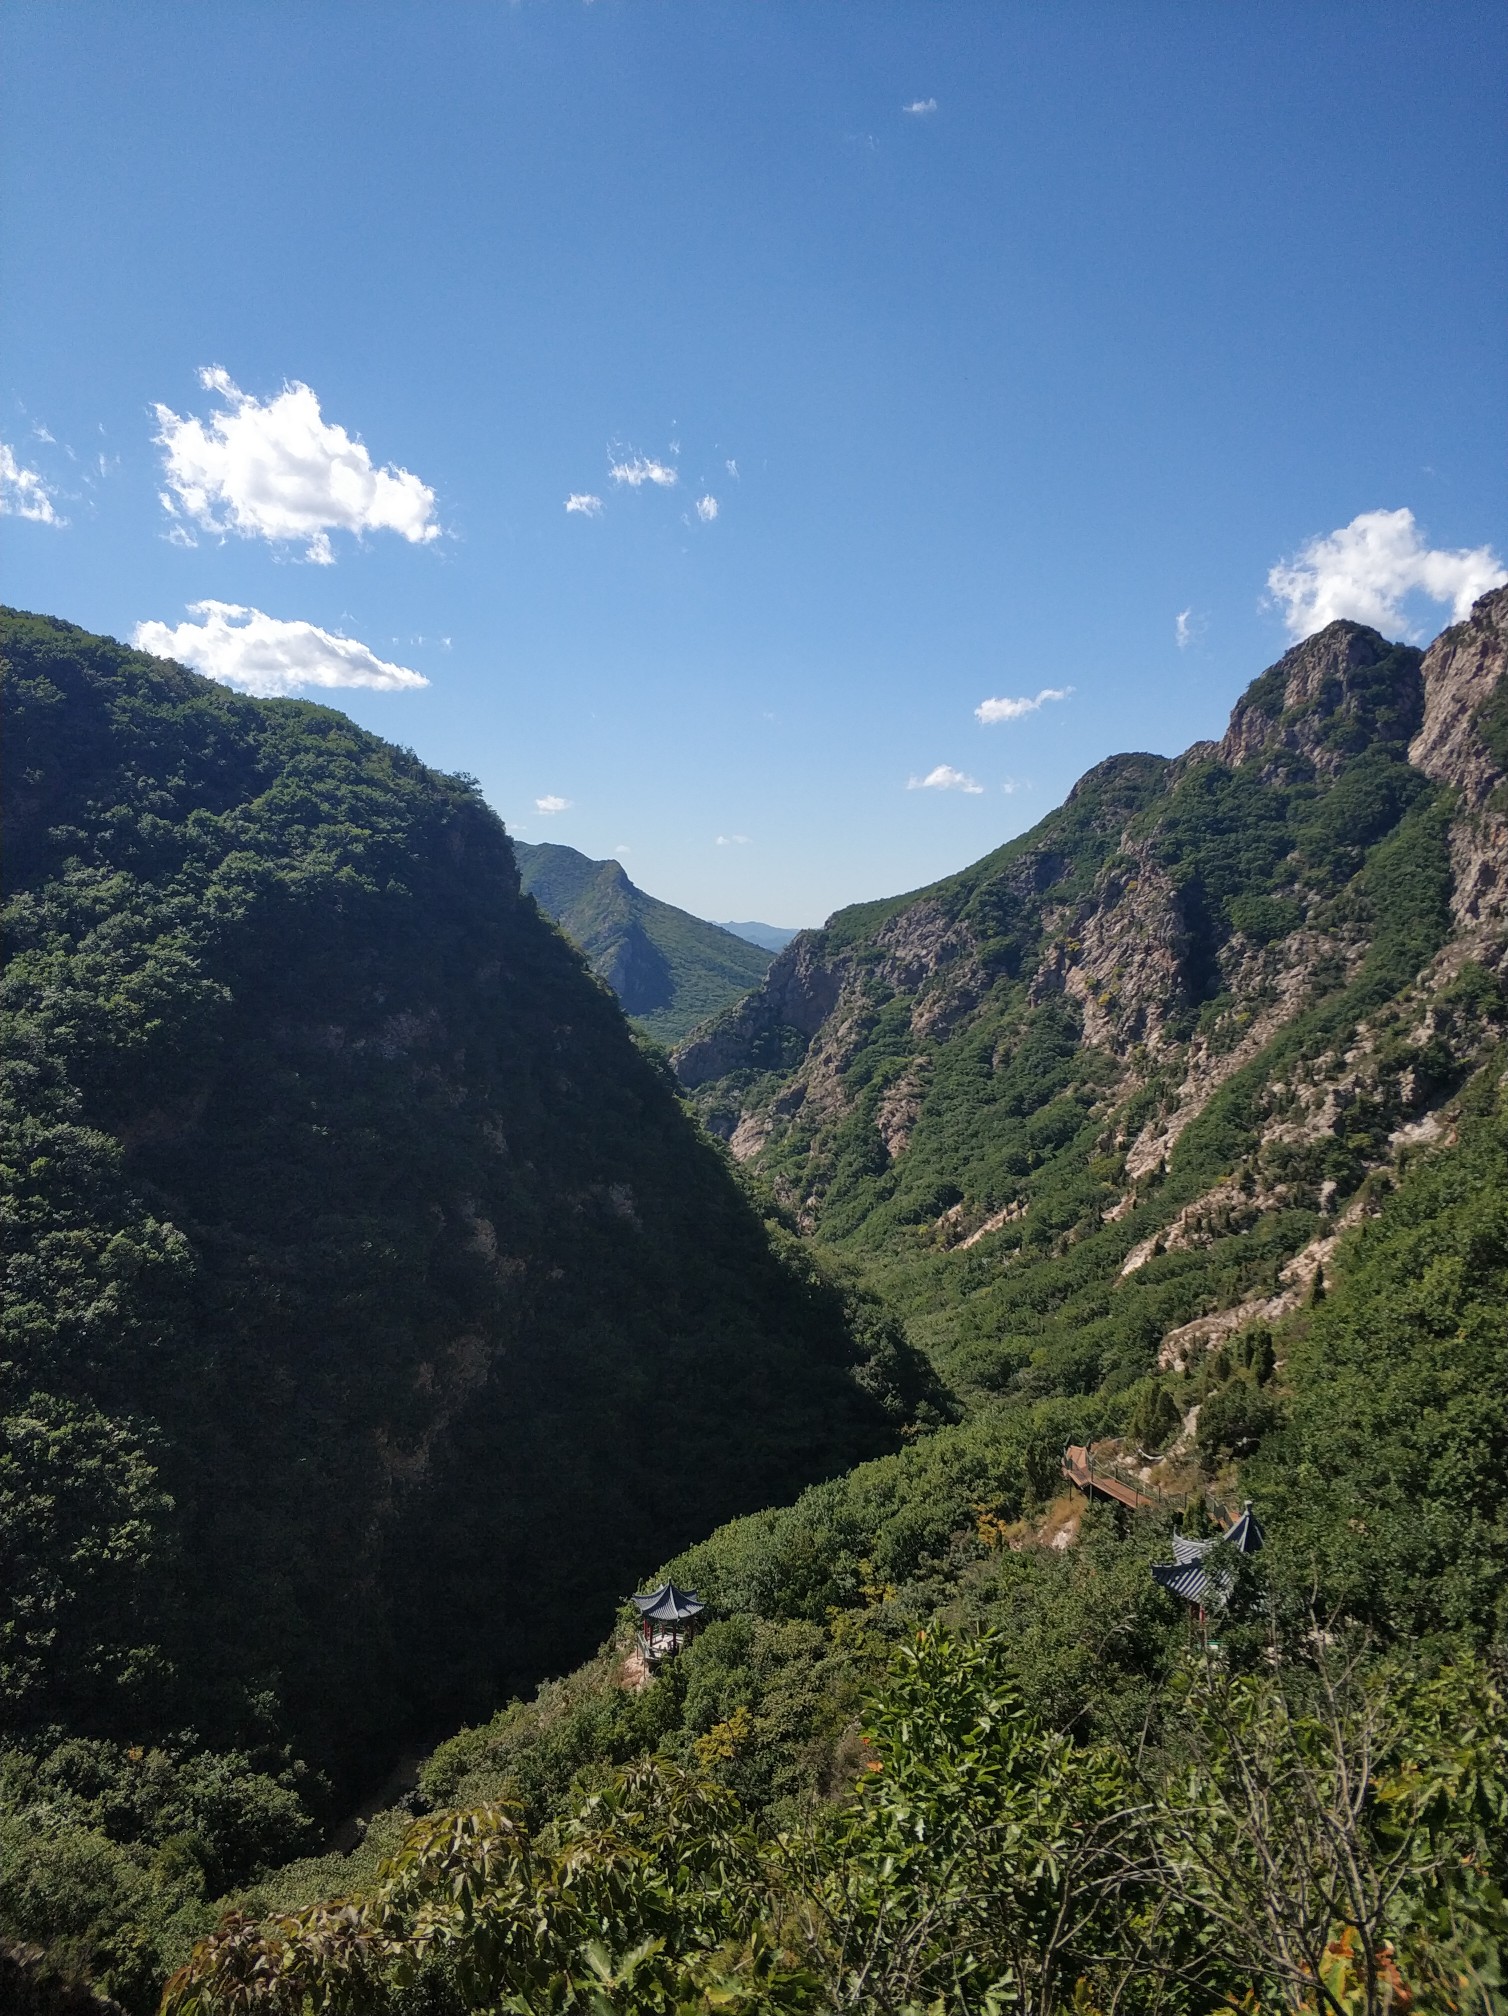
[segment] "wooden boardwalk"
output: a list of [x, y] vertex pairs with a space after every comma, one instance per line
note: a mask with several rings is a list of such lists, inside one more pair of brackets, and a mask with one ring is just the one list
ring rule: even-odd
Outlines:
[[1157, 1509], [1160, 1501], [1123, 1481], [1112, 1473], [1097, 1470], [1091, 1450], [1079, 1445], [1069, 1445], [1065, 1451], [1061, 1468], [1063, 1476], [1075, 1487], [1091, 1498], [1097, 1497], [1120, 1504], [1134, 1511]]

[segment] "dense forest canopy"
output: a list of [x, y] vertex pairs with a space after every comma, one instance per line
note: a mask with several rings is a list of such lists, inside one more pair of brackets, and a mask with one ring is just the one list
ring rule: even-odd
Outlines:
[[1453, 1143], [1421, 1158], [1335, 1252], [1331, 1289], [1285, 1322], [1271, 1354], [1222, 1387], [1213, 1365], [1180, 1385], [1180, 1404], [1241, 1385], [1269, 1408], [1241, 1480], [1260, 1495], [1270, 1544], [1235, 1577], [1230, 1605], [1201, 1632], [1147, 1574], [1169, 1543], [1169, 1517], [1089, 1509], [1070, 1548], [1051, 1546], [1062, 1439], [1124, 1427], [1138, 1395], [998, 1407], [722, 1531], [667, 1565], [709, 1597], [716, 1620], [646, 1693], [623, 1689], [620, 1649], [437, 1750], [408, 1809], [382, 1817], [360, 1854], [299, 1864], [251, 1895], [169, 1986], [171, 2016], [228, 2011], [259, 1970], [274, 1969], [287, 2011], [338, 2006], [345, 1992], [364, 2010], [698, 2010], [1107, 2009], [1498, 2012], [1508, 1957], [1508, 1710], [1502, 1693], [1508, 1541], [1499, 1488], [1508, 1435], [1508, 1057], [1499, 1048], [1452, 1102]]

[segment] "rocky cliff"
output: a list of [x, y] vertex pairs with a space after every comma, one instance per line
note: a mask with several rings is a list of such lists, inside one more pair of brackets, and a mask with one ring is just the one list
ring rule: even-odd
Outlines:
[[[1161, 1297], [1167, 1311], [1237, 1302], [1244, 1257], [1263, 1250], [1270, 1282], [1358, 1204], [1366, 1183], [1443, 1125], [1453, 1090], [1501, 1032], [1508, 900], [1508, 590], [1495, 590], [1424, 652], [1340, 622], [1286, 652], [1238, 701], [1225, 736], [1174, 759], [1122, 757], [1096, 767], [1036, 829], [962, 873], [914, 895], [841, 913], [788, 948], [753, 994], [686, 1042], [674, 1064], [713, 1130], [759, 1167], [810, 1230], [873, 1255], [948, 1362], [994, 1382], [1033, 1356], [1022, 1335], [1064, 1325], [1094, 1276], [1089, 1245], [1102, 1239], [1108, 1276], [1146, 1300], [1140, 1274], [1185, 1271], [1185, 1289]], [[1186, 1258], [1219, 1247], [1227, 1283], [1217, 1287]]]
[[1412, 765], [1458, 794], [1459, 806], [1451, 827], [1453, 915], [1463, 929], [1481, 931], [1488, 946], [1503, 932], [1508, 905], [1508, 698], [1503, 669], [1508, 656], [1508, 591], [1499, 589], [1478, 601], [1468, 622], [1446, 630], [1426, 654], [1421, 668], [1424, 696], [1422, 720], [1408, 751]]

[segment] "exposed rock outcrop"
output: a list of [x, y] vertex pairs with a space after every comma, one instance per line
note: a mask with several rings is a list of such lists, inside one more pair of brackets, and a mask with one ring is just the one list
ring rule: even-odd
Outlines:
[[1194, 1033], [1183, 1055], [1181, 1078], [1158, 1116], [1146, 1122], [1126, 1153], [1126, 1175], [1135, 1183], [1169, 1156], [1182, 1133], [1197, 1119], [1219, 1088], [1256, 1056], [1295, 1013], [1326, 972], [1334, 980], [1348, 979], [1358, 965], [1366, 947], [1360, 935], [1298, 931], [1268, 948], [1255, 948], [1237, 935], [1222, 950], [1220, 969], [1235, 1006], [1228, 1012], [1239, 1028], [1233, 1041], [1223, 1019], [1214, 1030]]
[[1053, 935], [1031, 985], [1031, 1001], [1040, 1002], [1055, 992], [1066, 993], [1082, 1007], [1084, 1042], [1122, 1054], [1137, 1042], [1158, 1046], [1168, 1019], [1186, 1007], [1191, 995], [1189, 965], [1191, 937], [1177, 887], [1143, 844], [1128, 849], [1101, 875], [1093, 895], [1082, 904], [1048, 913], [1043, 926]]
[[[1128, 1282], [1155, 1256], [1218, 1245], [1275, 1216], [1332, 1215], [1371, 1169], [1437, 1137], [1435, 1109], [1503, 1019], [1489, 982], [1465, 974], [1471, 962], [1501, 971], [1508, 899], [1508, 703], [1502, 699], [1508, 588], [1488, 595], [1425, 654], [1355, 623], [1334, 623], [1284, 654], [1237, 702], [1222, 740], [1195, 744], [1178, 759], [1129, 755], [1097, 765], [1032, 833], [915, 896], [841, 916], [788, 948], [753, 995], [682, 1045], [675, 1068], [739, 1158], [758, 1157], [804, 1228], [821, 1228], [834, 1206], [888, 1209], [903, 1246], [964, 1253], [997, 1234], [971, 1266], [1030, 1265], [1030, 1249], [1061, 1254], [1087, 1230], [1035, 1209], [1039, 1170], [1097, 1119], [1095, 1228], [1143, 1214], [1190, 1126], [1297, 1018], [1355, 982], [1380, 932], [1374, 885], [1353, 878], [1373, 843], [1404, 831], [1429, 877], [1430, 825], [1403, 826], [1427, 779], [1451, 789], [1454, 935], [1428, 969], [1321, 1056], [1306, 1046], [1240, 1095], [1229, 1157], [1200, 1197], [1170, 1205], [1124, 1259]], [[1437, 927], [1426, 901], [1412, 927], [1424, 945]], [[1029, 1213], [1027, 1239], [1006, 1229]]]
[[1405, 744], [1419, 727], [1424, 712], [1419, 650], [1405, 644], [1390, 644], [1374, 630], [1348, 622], [1334, 622], [1294, 647], [1248, 689], [1233, 711], [1229, 727], [1218, 748], [1220, 760], [1234, 768], [1256, 761], [1271, 761], [1279, 749], [1304, 757], [1321, 773], [1335, 774], [1349, 757], [1376, 742]]
[[1501, 704], [1508, 664], [1508, 589], [1506, 585], [1478, 599], [1467, 622], [1450, 627], [1431, 647], [1423, 662], [1424, 707], [1422, 723], [1409, 749], [1410, 761], [1427, 775], [1459, 792], [1462, 805], [1452, 829], [1453, 913], [1462, 928], [1501, 932], [1508, 919], [1508, 799], [1501, 745], [1496, 753], [1489, 739], [1488, 720], [1495, 701]]
[[775, 958], [762, 984], [711, 1025], [695, 1033], [675, 1052], [675, 1067], [682, 1084], [692, 1089], [735, 1070], [777, 1067], [794, 1048], [798, 1057], [837, 1004], [842, 982], [841, 967], [822, 959], [816, 933], [802, 932]]
[[924, 1060], [918, 1060], [918, 1065], [910, 1069], [882, 1095], [876, 1117], [876, 1126], [892, 1161], [904, 1152], [922, 1109]]

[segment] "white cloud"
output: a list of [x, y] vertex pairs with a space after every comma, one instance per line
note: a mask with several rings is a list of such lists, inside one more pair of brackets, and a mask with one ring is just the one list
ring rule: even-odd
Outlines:
[[915, 100], [902, 107], [903, 113], [909, 116], [924, 117], [937, 112], [937, 101], [934, 96], [929, 98]]
[[739, 472], [736, 458], [726, 458], [724, 465], [725, 469], [729, 476], [735, 480], [739, 480]]
[[630, 854], [633, 850], [627, 843], [621, 843], [613, 849], [613, 853], [617, 856], [624, 856]]
[[620, 460], [609, 460], [609, 474], [613, 481], [636, 489], [647, 483], [660, 487], [674, 487], [678, 481], [677, 471], [664, 464], [639, 454], [631, 454]]
[[434, 492], [411, 472], [394, 466], [376, 467], [363, 443], [322, 418], [318, 398], [308, 385], [295, 381], [265, 403], [241, 391], [222, 368], [206, 368], [199, 372], [201, 384], [225, 402], [207, 420], [179, 416], [164, 404], [155, 406], [168, 489], [159, 495], [168, 513], [210, 532], [306, 544], [306, 558], [321, 565], [333, 562], [330, 531], [367, 532], [390, 529], [415, 545], [438, 537]]
[[1030, 791], [1032, 787], [1029, 781], [1011, 776], [1004, 779], [1001, 788], [1006, 795], [1015, 795], [1023, 791]]
[[1329, 535], [1312, 538], [1293, 559], [1276, 564], [1268, 574], [1268, 590], [1283, 605], [1288, 631], [1297, 641], [1341, 617], [1411, 635], [1401, 605], [1412, 592], [1451, 606], [1453, 620], [1464, 620], [1477, 597], [1508, 579], [1508, 572], [1489, 546], [1451, 551], [1428, 548], [1410, 509], [1366, 511]]
[[928, 789], [959, 791], [971, 795], [982, 795], [984, 787], [972, 777], [948, 764], [940, 764], [922, 777], [913, 776], [907, 781], [907, 790]]
[[745, 846], [752, 844], [749, 836], [741, 834], [724, 835], [718, 834], [715, 844], [720, 847], [735, 846]]
[[366, 645], [304, 621], [283, 621], [251, 608], [210, 600], [189, 605], [189, 614], [205, 620], [171, 626], [154, 620], [138, 624], [131, 640], [138, 649], [179, 661], [220, 682], [261, 697], [284, 695], [305, 688], [369, 688], [391, 691], [423, 688], [430, 683], [422, 674], [378, 658]]
[[998, 698], [987, 698], [974, 710], [976, 718], [984, 725], [1019, 719], [1038, 710], [1046, 704], [1063, 700], [1075, 690], [1071, 685], [1060, 689], [1043, 688], [1034, 697]]
[[1180, 650], [1186, 649], [1193, 640], [1192, 609], [1186, 608], [1177, 614], [1175, 621], [1175, 641]]
[[710, 493], [698, 499], [695, 506], [698, 519], [704, 523], [710, 523], [717, 519], [719, 512], [718, 500]]
[[565, 501], [565, 509], [567, 513], [578, 513], [592, 518], [602, 515], [603, 505], [601, 497], [591, 493], [571, 493]]
[[535, 803], [536, 809], [540, 814], [548, 816], [559, 814], [571, 808], [573, 801], [565, 797], [554, 794], [548, 794], [536, 798]]
[[30, 521], [60, 527], [68, 522], [56, 510], [51, 492], [40, 473], [19, 463], [11, 447], [0, 440], [0, 515], [11, 515]]

